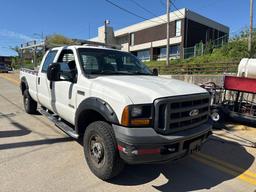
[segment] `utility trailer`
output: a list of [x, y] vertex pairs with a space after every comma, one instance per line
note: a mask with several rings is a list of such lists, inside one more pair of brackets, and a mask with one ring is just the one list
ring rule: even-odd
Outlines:
[[224, 90], [223, 95], [222, 108], [225, 114], [226, 114], [233, 120], [241, 122], [248, 123], [256, 125], [256, 79], [244, 77], [230, 76], [225, 76], [224, 83]]
[[228, 75], [224, 76], [224, 82], [223, 86], [217, 86], [214, 82], [210, 82], [200, 85], [204, 88], [210, 93], [211, 97], [211, 117], [213, 124], [218, 125], [219, 123], [223, 123], [226, 118], [229, 118], [233, 121], [250, 124], [256, 126], [256, 59], [245, 59], [247, 58], [241, 60], [238, 68], [238, 72], [237, 76], [232, 76]]

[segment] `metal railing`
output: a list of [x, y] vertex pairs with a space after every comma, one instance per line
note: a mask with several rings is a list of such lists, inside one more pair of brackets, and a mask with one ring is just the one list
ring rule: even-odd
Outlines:
[[184, 56], [185, 59], [198, 56], [203, 56], [201, 55], [207, 54], [213, 50], [214, 48], [218, 48], [221, 47], [228, 42], [229, 35], [225, 35], [223, 36], [213, 40], [211, 40], [207, 43], [205, 44], [201, 42], [197, 44], [196, 45], [191, 47], [183, 48], [183, 52]]

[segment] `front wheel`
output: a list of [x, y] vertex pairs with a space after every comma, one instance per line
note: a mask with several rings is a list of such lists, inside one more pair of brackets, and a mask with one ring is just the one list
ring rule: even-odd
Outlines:
[[120, 173], [123, 168], [124, 164], [122, 160], [119, 156], [119, 154], [117, 150], [117, 146], [115, 138], [112, 127], [107, 123], [103, 121], [97, 121], [90, 124], [86, 129], [84, 136], [84, 152], [87, 163], [91, 171], [98, 177], [103, 180], [107, 180], [112, 178]]
[[23, 98], [24, 108], [27, 113], [30, 114], [35, 114], [37, 110], [37, 102], [33, 100], [29, 93], [27, 89], [24, 91]]

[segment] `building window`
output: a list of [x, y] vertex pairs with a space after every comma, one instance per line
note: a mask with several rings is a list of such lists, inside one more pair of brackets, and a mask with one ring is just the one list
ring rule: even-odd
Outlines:
[[134, 33], [131, 33], [130, 36], [130, 45], [133, 46], [134, 45], [134, 41], [135, 37], [134, 38]]
[[138, 51], [137, 54], [137, 58], [141, 60], [141, 61], [145, 61], [150, 60], [150, 51], [148, 50], [141, 50], [143, 51]]
[[[174, 45], [170, 46], [170, 47], [169, 51], [170, 50], [169, 54], [170, 52], [170, 57], [178, 57], [180, 54], [180, 46], [178, 45]], [[166, 58], [166, 47], [162, 47], [161, 49], [160, 47], [160, 52], [158, 56], [158, 59], [165, 58]]]
[[181, 20], [178, 20], [177, 19], [176, 24], [175, 36], [181, 36]]

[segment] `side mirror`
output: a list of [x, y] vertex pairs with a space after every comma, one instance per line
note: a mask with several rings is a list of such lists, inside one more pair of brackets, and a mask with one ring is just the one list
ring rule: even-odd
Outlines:
[[47, 79], [50, 81], [60, 81], [60, 64], [58, 63], [54, 63], [50, 64], [47, 70]]
[[153, 76], [158, 76], [158, 69], [156, 68], [154, 68], [152, 72], [153, 74]]

